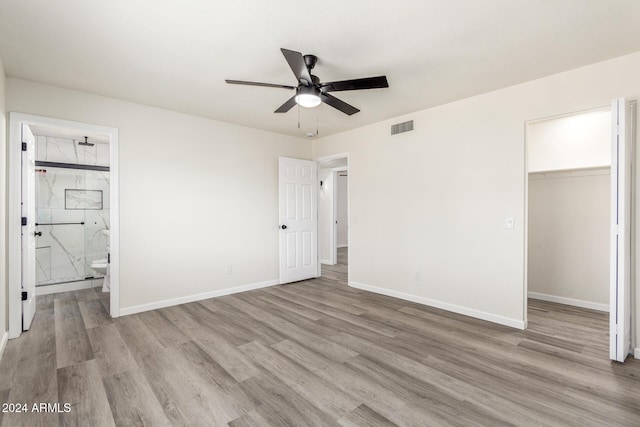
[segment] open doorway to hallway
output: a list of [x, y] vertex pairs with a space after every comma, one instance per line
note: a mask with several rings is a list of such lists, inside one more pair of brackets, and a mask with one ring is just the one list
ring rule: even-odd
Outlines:
[[318, 199], [318, 250], [321, 266], [321, 277], [330, 280], [346, 285], [348, 284], [349, 229], [349, 176], [348, 157], [344, 155], [321, 160], [318, 163], [319, 192]]

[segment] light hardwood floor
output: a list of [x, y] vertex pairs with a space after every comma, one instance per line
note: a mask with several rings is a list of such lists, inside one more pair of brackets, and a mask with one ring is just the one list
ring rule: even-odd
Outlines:
[[34, 327], [18, 339], [10, 341], [0, 364], [0, 401], [18, 403], [50, 402], [71, 403], [71, 413], [0, 413], [2, 425], [160, 426], [169, 425], [202, 426], [325, 426], [554, 425], [607, 426], [640, 424], [640, 360], [630, 360], [623, 365], [607, 361], [607, 314], [530, 300], [530, 329], [524, 332], [407, 302], [346, 287], [346, 253], [343, 249], [339, 265], [323, 268], [324, 278], [259, 290], [113, 319], [109, 318], [101, 292], [89, 290], [40, 297]]

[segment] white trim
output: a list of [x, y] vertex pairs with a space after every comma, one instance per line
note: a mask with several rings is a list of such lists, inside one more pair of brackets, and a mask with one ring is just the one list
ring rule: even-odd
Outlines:
[[561, 169], [542, 171], [528, 172], [528, 180], [536, 180], [558, 179], [591, 176], [611, 175], [611, 168], [610, 164], [605, 166], [587, 167], [581, 168], [565, 169]]
[[320, 262], [321, 264], [330, 265], [335, 265], [335, 263], [330, 260], [321, 259]]
[[571, 298], [552, 295], [533, 292], [528, 292], [528, 297], [534, 299], [556, 303], [573, 306], [595, 310], [605, 312], [609, 312], [610, 308], [608, 304], [599, 303], [582, 300]]
[[[4, 331], [4, 332], [1, 338], [0, 339], [0, 360], [1, 360], [8, 341], [9, 335], [8, 331]], [[640, 354], [640, 353], [636, 353], [636, 354]]]
[[349, 282], [349, 286], [359, 289], [371, 292], [389, 296], [437, 308], [483, 320], [523, 330], [525, 329], [525, 322], [519, 319], [510, 318], [499, 315], [444, 302], [397, 291], [387, 289], [355, 282]]
[[640, 361], [640, 347], [634, 349], [634, 358], [639, 359]]
[[575, 116], [585, 114], [598, 112], [611, 111], [611, 105], [607, 104], [599, 107], [590, 108], [581, 110], [578, 110], [566, 113], [549, 116], [539, 118], [526, 121], [527, 124], [536, 124], [541, 122], [553, 120], [562, 118]]
[[202, 293], [166, 300], [129, 307], [122, 308], [120, 311], [120, 315], [128, 315], [157, 309], [213, 298], [253, 290], [274, 286], [280, 284], [278, 279], [230, 288]]
[[119, 317], [119, 230], [118, 129], [109, 127], [47, 117], [20, 113], [9, 112], [8, 167], [8, 210], [7, 215], [8, 231], [7, 235], [8, 241], [8, 283], [9, 338], [17, 338], [22, 332], [21, 273], [21, 232], [20, 217], [21, 185], [21, 136], [20, 127], [22, 123], [39, 126], [71, 129], [96, 133], [102, 133], [109, 136], [110, 152], [110, 218], [111, 286], [110, 307], [111, 317]]
[[93, 288], [94, 287], [101, 287], [103, 283], [103, 278], [93, 279], [66, 283], [46, 285], [36, 286], [36, 296], [52, 294], [63, 292], [80, 290]]
[[9, 338], [17, 338], [22, 332], [21, 274], [21, 232], [20, 228], [21, 182], [21, 131], [21, 122], [15, 114], [9, 113], [8, 169], [7, 228], [7, 261], [8, 279], [7, 283], [8, 291], [8, 308]]
[[109, 253], [110, 263], [109, 268], [110, 316], [115, 317], [120, 317], [120, 250], [120, 224], [119, 220], [120, 216], [119, 197], [119, 134], [117, 128], [111, 128], [110, 139], [110, 225]]
[[344, 153], [339, 153], [330, 155], [317, 157], [313, 158], [314, 161], [319, 162], [324, 162], [338, 159], [347, 158], [347, 164], [348, 166], [348, 162], [349, 152], [342, 152]]

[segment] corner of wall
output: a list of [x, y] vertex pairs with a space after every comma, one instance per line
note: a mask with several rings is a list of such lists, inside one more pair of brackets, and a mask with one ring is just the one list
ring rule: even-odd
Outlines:
[[7, 175], [8, 168], [7, 165], [7, 124], [6, 101], [6, 84], [5, 73], [1, 57], [0, 60], [0, 166], [2, 164], [0, 176], [0, 358], [7, 342], [8, 326], [8, 318], [7, 293], [8, 289], [7, 282], [6, 253], [7, 239], [6, 208], [7, 210], [6, 199]]

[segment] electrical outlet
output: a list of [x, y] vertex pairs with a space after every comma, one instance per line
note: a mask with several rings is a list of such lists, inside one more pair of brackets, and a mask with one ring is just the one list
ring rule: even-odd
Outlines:
[[233, 272], [233, 266], [230, 264], [227, 265], [227, 269], [226, 273], [227, 275], [231, 275]]

